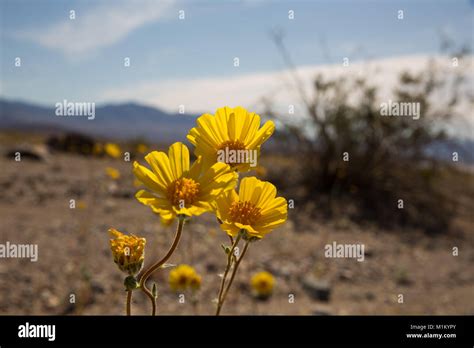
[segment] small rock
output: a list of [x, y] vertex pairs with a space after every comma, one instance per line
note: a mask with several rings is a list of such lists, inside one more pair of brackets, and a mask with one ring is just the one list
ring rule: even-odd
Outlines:
[[314, 299], [326, 302], [330, 300], [331, 289], [330, 285], [328, 281], [316, 279], [314, 276], [308, 276], [303, 281], [303, 287], [310, 297]]
[[46, 289], [47, 290], [43, 290], [40, 294], [41, 297], [45, 306], [50, 309], [57, 307], [60, 303], [60, 299], [50, 291]]
[[127, 199], [134, 197], [135, 191], [130, 189], [119, 189], [121, 190], [115, 189], [117, 190], [111, 191], [111, 195], [116, 198], [120, 198]]
[[105, 293], [105, 289], [103, 285], [100, 283], [96, 281], [92, 281], [90, 285], [91, 289], [94, 294], [101, 294]]
[[217, 267], [215, 263], [208, 263], [207, 262], [206, 267], [207, 272], [212, 273], [218, 272], [217, 271]]
[[339, 279], [343, 281], [351, 281], [353, 278], [353, 272], [351, 270], [347, 269], [343, 269], [340, 273], [339, 275]]
[[374, 296], [376, 295], [372, 292], [369, 291], [365, 293], [365, 298], [370, 301], [374, 300], [376, 296]]
[[109, 213], [117, 209], [117, 205], [113, 200], [107, 199], [104, 203], [104, 212]]
[[364, 256], [368, 258], [372, 258], [373, 257], [375, 253], [373, 247], [372, 249], [366, 248], [365, 247]]
[[312, 315], [319, 316], [325, 316], [332, 315], [332, 311], [331, 311], [330, 307], [326, 306], [316, 306], [312, 311]]
[[27, 159], [38, 161], [44, 161], [48, 159], [49, 152], [47, 148], [43, 145], [23, 145], [7, 150], [4, 157], [15, 160], [18, 152], [20, 155], [20, 160]]

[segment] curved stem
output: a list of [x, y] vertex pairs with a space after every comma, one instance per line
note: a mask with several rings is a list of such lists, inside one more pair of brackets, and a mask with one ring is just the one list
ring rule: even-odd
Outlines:
[[147, 296], [150, 300], [152, 304], [152, 315], [155, 316], [156, 312], [156, 300], [155, 298], [149, 289], [144, 285], [141, 288], [142, 290]]
[[239, 266], [248, 249], [250, 243], [251, 242], [247, 241], [240, 257], [237, 261], [234, 268], [229, 282], [227, 286], [223, 295], [222, 302], [224, 301], [230, 288], [232, 284], [236, 274]]
[[240, 240], [241, 236], [240, 234], [239, 234], [234, 242], [232, 237], [230, 237], [232, 242], [233, 243], [228, 255], [227, 256], [227, 263], [226, 268], [221, 281], [221, 284], [218, 296], [218, 302], [216, 311], [216, 315], [219, 315], [221, 309], [222, 303], [222, 297], [227, 276], [232, 264], [232, 256], [236, 247]]
[[131, 307], [132, 291], [130, 290], [127, 291], [126, 308], [126, 315], [129, 316], [131, 315]]
[[216, 315], [219, 315], [222, 307], [227, 296], [227, 294], [232, 284], [236, 274], [239, 266], [248, 249], [250, 241], [246, 241], [246, 243], [243, 250], [241, 255], [237, 260], [234, 267], [228, 284], [224, 291], [221, 299], [220, 300], [220, 305], [217, 310]]
[[152, 303], [152, 315], [155, 315], [156, 311], [156, 305], [155, 298], [151, 292], [146, 286], [146, 282], [153, 272], [165, 264], [172, 255], [176, 249], [179, 243], [181, 237], [184, 224], [184, 218], [180, 217], [178, 219], [178, 225], [172, 246], [170, 248], [165, 256], [154, 264], [142, 275], [140, 279], [139, 286], [142, 290], [150, 299]]

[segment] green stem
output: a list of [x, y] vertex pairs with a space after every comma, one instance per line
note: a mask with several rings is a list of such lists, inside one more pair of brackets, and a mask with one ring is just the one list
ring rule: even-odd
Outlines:
[[231, 268], [234, 251], [241, 238], [240, 232], [234, 242], [231, 236], [231, 241], [233, 241], [233, 243], [228, 255], [227, 256], [227, 263], [226, 268], [221, 281], [221, 284], [218, 296], [218, 302], [216, 311], [216, 315], [219, 315], [222, 305], [222, 297], [225, 285], [225, 282], [230, 269]]
[[126, 315], [129, 316], [131, 315], [131, 308], [132, 292], [133, 291], [129, 290], [127, 291], [126, 308]]
[[155, 271], [166, 263], [172, 255], [176, 249], [179, 243], [181, 237], [184, 224], [184, 217], [178, 216], [178, 224], [176, 232], [173, 243], [167, 253], [162, 259], [158, 261], [153, 265], [142, 275], [140, 279], [139, 286], [142, 290], [150, 299], [152, 303], [152, 315], [156, 315], [156, 299], [146, 285], [146, 282], [153, 272]]
[[224, 291], [221, 299], [220, 300], [218, 308], [216, 312], [216, 315], [220, 315], [220, 312], [224, 303], [230, 288], [233, 282], [239, 266], [248, 249], [250, 241], [246, 241], [246, 243], [243, 250], [241, 255], [237, 260], [234, 267], [228, 284]]
[[144, 285], [141, 288], [142, 290], [150, 300], [152, 304], [152, 315], [155, 316], [156, 312], [156, 299], [152, 294], [150, 290]]

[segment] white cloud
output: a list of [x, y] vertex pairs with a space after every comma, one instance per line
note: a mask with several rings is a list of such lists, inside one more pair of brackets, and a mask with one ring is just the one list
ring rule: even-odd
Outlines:
[[[114, 87], [103, 92], [99, 99], [104, 102], [115, 102], [134, 101], [153, 106], [172, 112], [177, 112], [179, 105], [184, 105], [187, 113], [198, 114], [204, 112], [212, 112], [219, 107], [225, 105], [234, 106], [241, 105], [250, 109], [259, 110], [263, 96], [270, 97], [276, 107], [281, 113], [287, 113], [289, 104], [301, 105], [300, 100], [292, 85], [292, 80], [288, 70], [238, 75], [231, 77], [211, 77], [195, 79], [175, 79], [163, 81], [145, 81], [137, 84]], [[429, 58], [425, 56], [406, 56], [378, 60], [362, 63], [351, 63], [348, 68], [341, 65], [323, 65], [303, 66], [298, 68], [297, 72], [304, 84], [304, 89], [309, 96], [312, 91], [314, 78], [318, 73], [329, 78], [346, 76], [366, 78], [369, 84], [378, 87], [378, 96], [381, 101], [389, 99], [393, 95], [392, 90], [396, 84], [400, 71], [420, 72], [428, 66]], [[437, 61], [440, 65], [445, 67], [447, 72], [453, 71], [451, 67], [451, 60], [440, 57]], [[474, 81], [474, 77], [472, 73], [468, 77], [468, 81]], [[356, 99], [357, 93], [350, 93]], [[469, 110], [469, 104], [462, 107]]]
[[111, 45], [121, 40], [134, 30], [146, 24], [163, 18], [174, 1], [170, 0], [155, 1], [151, 0], [123, 0], [104, 3], [84, 13], [77, 11], [75, 20], [69, 19], [69, 15], [62, 21], [44, 29], [37, 29], [19, 33], [19, 37], [30, 40], [48, 48], [61, 51], [67, 56], [86, 55], [102, 47]]
[[[209, 77], [194, 79], [174, 79], [162, 81], [144, 81], [137, 84], [114, 87], [103, 92], [100, 98], [104, 101], [117, 101], [132, 100], [155, 106], [170, 111], [176, 111], [179, 105], [183, 104], [189, 112], [198, 112], [206, 110], [213, 110], [222, 105], [242, 105], [248, 107], [258, 105], [264, 95], [270, 97], [282, 105], [295, 104], [299, 102], [298, 97], [292, 88], [293, 84], [289, 69], [269, 72], [237, 75], [230, 77]], [[306, 92], [311, 93], [314, 77], [318, 74], [328, 77], [337, 77], [345, 75], [358, 76], [368, 78], [370, 83], [379, 87], [379, 93], [383, 99], [388, 96], [398, 77], [399, 72], [406, 70], [414, 72], [419, 71], [427, 66], [428, 58], [423, 56], [409, 56], [377, 60], [364, 63], [351, 63], [348, 68], [341, 65], [311, 65], [298, 67], [297, 74], [304, 83]]]

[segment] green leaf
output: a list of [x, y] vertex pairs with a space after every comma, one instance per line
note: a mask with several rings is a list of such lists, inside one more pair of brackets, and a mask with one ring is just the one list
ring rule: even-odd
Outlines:
[[229, 253], [231, 249], [231, 247], [224, 245], [226, 244], [221, 244], [222, 249], [223, 249], [226, 254], [230, 254]]
[[166, 269], [165, 268], [175, 267], [177, 265], [169, 263], [167, 263], [163, 264], [160, 268]]

